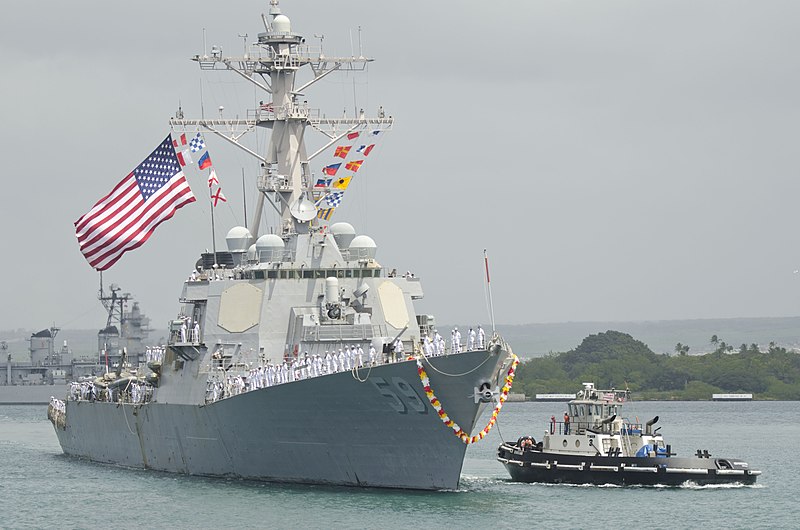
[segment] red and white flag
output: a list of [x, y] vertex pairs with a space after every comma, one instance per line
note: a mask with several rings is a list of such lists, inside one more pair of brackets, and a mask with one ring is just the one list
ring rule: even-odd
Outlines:
[[216, 175], [215, 169], [212, 168], [210, 171], [208, 181], [208, 187], [210, 188], [214, 185], [219, 185], [219, 183], [218, 179]]

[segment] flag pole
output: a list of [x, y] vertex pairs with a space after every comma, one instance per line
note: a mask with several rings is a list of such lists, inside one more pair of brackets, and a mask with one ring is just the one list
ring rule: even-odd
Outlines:
[[486, 281], [488, 293], [490, 313], [492, 329], [492, 333], [495, 334], [495, 319], [493, 305], [492, 294], [491, 290], [489, 268], [488, 261], [488, 257], [486, 249], [484, 249], [484, 257], [486, 277]]
[[213, 187], [209, 186], [209, 202], [211, 213], [211, 219], [212, 241], [213, 261], [214, 273], [216, 275], [217, 261], [216, 250], [215, 233], [215, 229], [214, 208], [212, 192], [211, 191]]
[[242, 177], [243, 199], [243, 210], [244, 212], [243, 225], [246, 226], [247, 220], [246, 196], [245, 174], [245, 170], [242, 166]]

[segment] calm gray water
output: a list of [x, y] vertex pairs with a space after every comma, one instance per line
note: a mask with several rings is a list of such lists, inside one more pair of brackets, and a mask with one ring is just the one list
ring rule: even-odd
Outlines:
[[0, 528], [95, 528], [99, 527], [196, 528], [306, 527], [311, 528], [523, 528], [553, 526], [568, 528], [800, 528], [797, 476], [800, 466], [794, 448], [800, 438], [800, 415], [794, 402], [697, 403], [645, 402], [629, 404], [628, 416], [646, 420], [658, 413], [664, 436], [682, 456], [703, 448], [715, 455], [741, 457], [763, 472], [756, 487], [727, 487], [633, 488], [523, 484], [508, 483], [504, 469], [493, 457], [502, 438], [515, 439], [522, 434], [539, 435], [551, 414], [563, 413], [563, 403], [507, 403], [500, 415], [499, 425], [488, 438], [468, 449], [460, 490], [452, 492], [416, 492], [267, 484], [243, 481], [189, 477], [103, 466], [63, 456], [43, 406], [0, 406]]

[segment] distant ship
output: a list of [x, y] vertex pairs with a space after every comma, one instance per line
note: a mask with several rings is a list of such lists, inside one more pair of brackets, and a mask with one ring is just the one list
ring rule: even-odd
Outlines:
[[139, 367], [146, 369], [150, 320], [142, 311], [130, 293], [123, 293], [119, 287], [113, 284], [106, 290], [101, 283], [98, 298], [107, 312], [106, 324], [97, 333], [97, 349], [93, 351], [82, 347], [76, 352], [65, 339], [59, 347], [57, 338], [61, 329], [55, 325], [31, 334], [28, 340], [28, 354], [22, 358], [11, 351], [6, 341], [0, 341], [0, 358], [5, 361], [0, 382], [0, 404], [16, 403], [21, 404], [47, 403], [51, 395], [62, 395], [68, 383], [98, 376], [117, 367], [125, 351], [127, 368], [134, 371]]
[[716, 484], [754, 484], [762, 471], [754, 469], [746, 462], [736, 458], [716, 457], [705, 450], [697, 450], [695, 455], [678, 457], [654, 426], [658, 421], [658, 416], [643, 424], [633, 423], [623, 417], [622, 408], [628, 397], [628, 391], [596, 389], [592, 383], [584, 383], [584, 387], [569, 404], [563, 421], [557, 421], [554, 415], [538, 443], [532, 436], [524, 436], [515, 442], [505, 442], [499, 446], [497, 459], [505, 466], [513, 481], [524, 482], [580, 484], [655, 485], [672, 486], [690, 483], [701, 485]]
[[[421, 281], [411, 274], [399, 276], [378, 263], [376, 242], [343, 221], [326, 226], [348, 183], [371, 150], [370, 140], [391, 128], [394, 120], [381, 109], [376, 117], [330, 118], [308, 105], [304, 94], [312, 84], [333, 72], [362, 70], [371, 59], [363, 57], [329, 57], [292, 30], [290, 20], [272, 0], [268, 16], [261, 15], [265, 30], [241, 57], [226, 57], [219, 48], [193, 58], [203, 70], [234, 71], [272, 99], [242, 113], [240, 119], [186, 119], [180, 109], [170, 124], [178, 132], [212, 131], [238, 146], [241, 133], [260, 127], [273, 131], [264, 154], [248, 151], [262, 161], [262, 173], [257, 177], [258, 205], [250, 227], [233, 227], [227, 234], [227, 251], [203, 252], [182, 290], [180, 314], [171, 324], [165, 351], [148, 357], [150, 372], [133, 374], [119, 361], [118, 368], [74, 390], [66, 401], [55, 400], [48, 411], [64, 453], [99, 462], [195, 475], [235, 477], [267, 481], [434, 490], [457, 488], [467, 445], [484, 437], [493, 424], [511, 385], [516, 358], [499, 334], [460, 337], [454, 330], [447, 346], [431, 315], [418, 314], [413, 304], [424, 296]], [[323, 150], [307, 156], [305, 140], [309, 127], [327, 135], [327, 148], [346, 143], [337, 151], [345, 177], [334, 179], [338, 166], [325, 166], [322, 179], [313, 176], [310, 161]], [[281, 214], [279, 222], [267, 234], [259, 234], [265, 204]], [[309, 66], [312, 79], [296, 87], [296, 73]], [[495, 407], [485, 427], [477, 423], [486, 407]], [[358, 160], [345, 161], [348, 152], [361, 154]], [[176, 135], [172, 145], [184, 144], [186, 137]]]

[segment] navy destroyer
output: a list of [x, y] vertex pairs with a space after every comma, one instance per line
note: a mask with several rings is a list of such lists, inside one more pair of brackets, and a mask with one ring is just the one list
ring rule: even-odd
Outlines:
[[531, 436], [523, 436], [515, 442], [505, 442], [499, 446], [497, 459], [505, 466], [513, 481], [524, 482], [583, 484], [651, 485], [712, 484], [754, 484], [762, 471], [751, 468], [747, 462], [735, 458], [715, 457], [706, 450], [697, 450], [694, 455], [678, 457], [654, 425], [659, 421], [657, 416], [643, 424], [630, 421], [622, 416], [622, 409], [629, 396], [628, 391], [596, 389], [592, 383], [584, 383], [584, 387], [570, 403], [561, 422], [553, 415], [539, 443]]
[[[381, 109], [374, 118], [362, 111], [352, 118], [331, 119], [309, 106], [304, 94], [319, 80], [336, 71], [357, 71], [373, 60], [365, 57], [329, 57], [291, 29], [291, 21], [272, 0], [268, 14], [261, 17], [264, 29], [241, 57], [224, 56], [219, 48], [192, 58], [202, 69], [234, 72], [264, 93], [265, 100], [238, 119], [187, 119], [181, 110], [171, 120], [173, 146], [185, 143], [185, 133], [196, 133], [195, 142], [204, 142], [202, 133], [218, 136], [261, 160], [261, 173], [257, 176], [258, 204], [249, 227], [234, 227], [227, 233], [227, 251], [204, 252], [183, 286], [178, 317], [171, 322], [168, 343], [148, 360], [148, 373], [126, 371], [124, 359], [112, 370], [51, 405], [48, 412], [64, 453], [93, 461], [179, 473], [283, 482], [438, 490], [457, 488], [467, 445], [483, 438], [493, 424], [509, 390], [517, 360], [504, 340], [497, 334], [470, 333], [464, 342], [454, 329], [448, 345], [436, 330], [433, 316], [416, 313], [414, 303], [423, 297], [421, 281], [412, 274], [398, 275], [378, 263], [376, 241], [342, 221], [326, 226], [351, 176], [332, 183], [333, 168], [325, 166], [322, 180], [312, 174], [312, 160], [338, 144], [376, 136], [391, 128], [394, 120]], [[240, 144], [239, 137], [260, 127], [272, 131], [266, 151], [261, 154]], [[327, 144], [309, 156], [304, 145], [307, 128], [325, 134]], [[279, 212], [280, 221], [265, 234], [259, 233], [265, 207]], [[478, 423], [483, 411], [493, 408], [488, 424]], [[344, 167], [355, 174], [362, 160], [353, 160]], [[302, 85], [296, 76], [303, 69], [312, 75]], [[367, 156], [370, 143], [352, 149]]]

